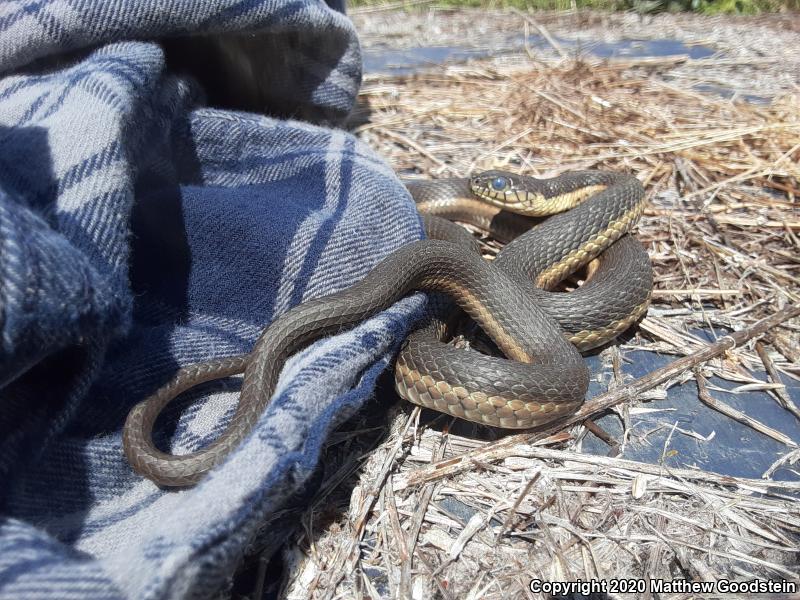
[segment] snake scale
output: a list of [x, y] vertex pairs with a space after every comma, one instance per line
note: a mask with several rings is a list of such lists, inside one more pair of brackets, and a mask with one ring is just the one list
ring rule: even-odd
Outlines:
[[[532, 428], [558, 419], [579, 408], [588, 387], [588, 370], [579, 352], [604, 344], [632, 325], [647, 310], [652, 286], [652, 271], [646, 251], [629, 233], [641, 215], [644, 194], [640, 182], [632, 176], [598, 171], [569, 172], [550, 179], [538, 179], [492, 170], [471, 178], [406, 183], [420, 211], [429, 239], [405, 245], [377, 264], [363, 280], [342, 291], [295, 306], [266, 327], [250, 353], [182, 367], [170, 381], [131, 410], [123, 430], [123, 448], [134, 470], [163, 486], [194, 485], [250, 433], [269, 402], [286, 359], [316, 339], [354, 325], [382, 311], [413, 290], [445, 293], [480, 327], [506, 358], [453, 347], [445, 342], [451, 334], [445, 310], [404, 341], [394, 369], [397, 393], [411, 402], [475, 422], [506, 428]], [[171, 455], [156, 449], [151, 430], [164, 407], [181, 393], [203, 382], [244, 372], [240, 400], [228, 428], [208, 446], [189, 455]], [[444, 218], [472, 223], [508, 242], [492, 262], [482, 258], [472, 235]], [[569, 293], [551, 291], [559, 282], [597, 257], [595, 273], [581, 286]], [[533, 217], [554, 215], [532, 228]]]

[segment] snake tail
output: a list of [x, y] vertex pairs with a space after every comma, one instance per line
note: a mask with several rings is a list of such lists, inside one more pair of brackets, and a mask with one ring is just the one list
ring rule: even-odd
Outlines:
[[[425, 240], [404, 246], [376, 265], [362, 281], [337, 293], [302, 303], [276, 319], [260, 336], [252, 352], [229, 361], [216, 361], [206, 368], [203, 377], [189, 367], [164, 388], [134, 408], [128, 418], [123, 441], [125, 452], [135, 470], [163, 486], [182, 486], [194, 484], [219, 463], [250, 433], [261, 416], [275, 390], [280, 372], [287, 358], [314, 340], [352, 326], [384, 310], [414, 290], [447, 293], [480, 326], [509, 358], [524, 363], [532, 370], [536, 388], [528, 391], [539, 395], [520, 407], [513, 400], [495, 408], [537, 413], [540, 422], [552, 420], [562, 412], [549, 407], [563, 402], [572, 407], [581, 402], [588, 386], [588, 373], [580, 355], [565, 339], [560, 329], [540, 308], [526, 301], [525, 295], [509, 278], [476, 255], [448, 242], [437, 240]], [[155, 417], [172, 398], [200, 381], [241, 372], [243, 365], [245, 374], [239, 402], [229, 425], [222, 435], [198, 452], [176, 456], [163, 453], [154, 447], [151, 437]], [[493, 404], [482, 403], [480, 411], [488, 411]]]

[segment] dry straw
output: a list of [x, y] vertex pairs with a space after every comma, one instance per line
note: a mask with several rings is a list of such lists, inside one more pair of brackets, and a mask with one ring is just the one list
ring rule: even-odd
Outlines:
[[[789, 467], [800, 457], [795, 440], [725, 406], [708, 380], [712, 374], [737, 382], [742, 390], [763, 390], [787, 408], [786, 419], [799, 416], [781, 381], [800, 377], [800, 322], [787, 318], [800, 305], [800, 95], [788, 95], [765, 107], [729, 101], [673, 86], [653, 76], [670, 59], [621, 64], [565, 61], [554, 67], [535, 63], [511, 69], [476, 64], [427, 75], [369, 80], [362, 91], [359, 136], [385, 156], [401, 174], [435, 177], [462, 176], [481, 168], [504, 168], [544, 177], [569, 169], [606, 169], [633, 172], [644, 182], [650, 203], [637, 234], [648, 249], [657, 275], [653, 306], [632, 342], [604, 351], [620, 379], [604, 398], [609, 406], [617, 404], [625, 424], [636, 410], [657, 410], [657, 403], [641, 404], [641, 400], [662, 398], [666, 387], [695, 378], [702, 400], [785, 444], [787, 453], [772, 470]], [[614, 444], [621, 444], [589, 421], [539, 435], [519, 435], [488, 442], [447, 433], [447, 427], [420, 427], [418, 411], [404, 408], [379, 446], [327, 476], [317, 508], [305, 515], [306, 532], [299, 541], [287, 593], [290, 597], [341, 598], [361, 597], [530, 598], [529, 581], [603, 578], [783, 579], [798, 581], [800, 557], [800, 484], [738, 479], [692, 469], [671, 468], [667, 446], [660, 465], [574, 453], [588, 427]], [[619, 364], [632, 347], [690, 358], [641, 387], [626, 385]], [[719, 343], [713, 348], [688, 332], [699, 325], [717, 333]], [[673, 426], [672, 435], [699, 435]], [[760, 343], [745, 340], [768, 329]], [[768, 383], [754, 374], [768, 369]], [[362, 431], [338, 439], [362, 439]], [[355, 455], [352, 445], [338, 455]], [[756, 323], [779, 312], [780, 318]]]

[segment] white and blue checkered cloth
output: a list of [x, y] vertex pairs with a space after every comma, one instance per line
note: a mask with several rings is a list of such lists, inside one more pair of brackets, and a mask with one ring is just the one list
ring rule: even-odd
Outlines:
[[[352, 23], [320, 0], [227, 0], [180, 2], [157, 0], [7, 0], [0, 4], [0, 597], [54, 599], [208, 597], [226, 591], [233, 572], [264, 522], [280, 523], [280, 510], [316, 469], [327, 434], [364, 404], [408, 328], [424, 311], [423, 298], [414, 296], [349, 332], [316, 343], [286, 364], [276, 396], [251, 437], [199, 486], [185, 491], [164, 491], [133, 472], [122, 455], [120, 432], [129, 409], [169, 379], [181, 365], [248, 351], [264, 326], [297, 303], [348, 287], [392, 250], [422, 235], [419, 221], [408, 194], [384, 162], [344, 131], [307, 123], [205, 106], [203, 86], [171, 65], [161, 40], [240, 35], [247, 53], [262, 52], [273, 73], [264, 93], [264, 114], [287, 112], [330, 125], [340, 123], [354, 103], [361, 77], [360, 51]], [[218, 382], [193, 395], [204, 400], [171, 410], [159, 430], [161, 444], [178, 453], [200, 449], [223, 430], [238, 397], [235, 384]], [[261, 533], [268, 549], [282, 541]]]

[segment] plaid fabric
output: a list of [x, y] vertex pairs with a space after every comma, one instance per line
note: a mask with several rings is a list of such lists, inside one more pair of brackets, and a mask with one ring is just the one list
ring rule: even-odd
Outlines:
[[[418, 217], [401, 183], [379, 158], [344, 131], [318, 126], [340, 121], [352, 106], [360, 82], [361, 58], [354, 30], [348, 18], [315, 0], [218, 0], [214, 2], [10, 0], [0, 6], [0, 598], [210, 597], [228, 588], [232, 572], [263, 523], [273, 521], [263, 540], [270, 549], [281, 543], [280, 508], [309, 480], [329, 432], [363, 405], [410, 324], [424, 312], [422, 296], [414, 296], [351, 331], [316, 343], [288, 362], [272, 402], [253, 435], [216, 471], [194, 489], [166, 492], [132, 472], [122, 453], [120, 432], [128, 410], [170, 378], [181, 365], [249, 350], [263, 327], [295, 304], [348, 287], [390, 251], [422, 235]], [[269, 68], [270, 84], [249, 99], [270, 114], [301, 114], [318, 125], [204, 106], [203, 88], [173, 64], [164, 47], [226, 39]], [[239, 396], [232, 382], [216, 382], [189, 396], [203, 401], [168, 411], [159, 442], [176, 453], [202, 448], [223, 430]], [[227, 71], [228, 84], [248, 85]]]

